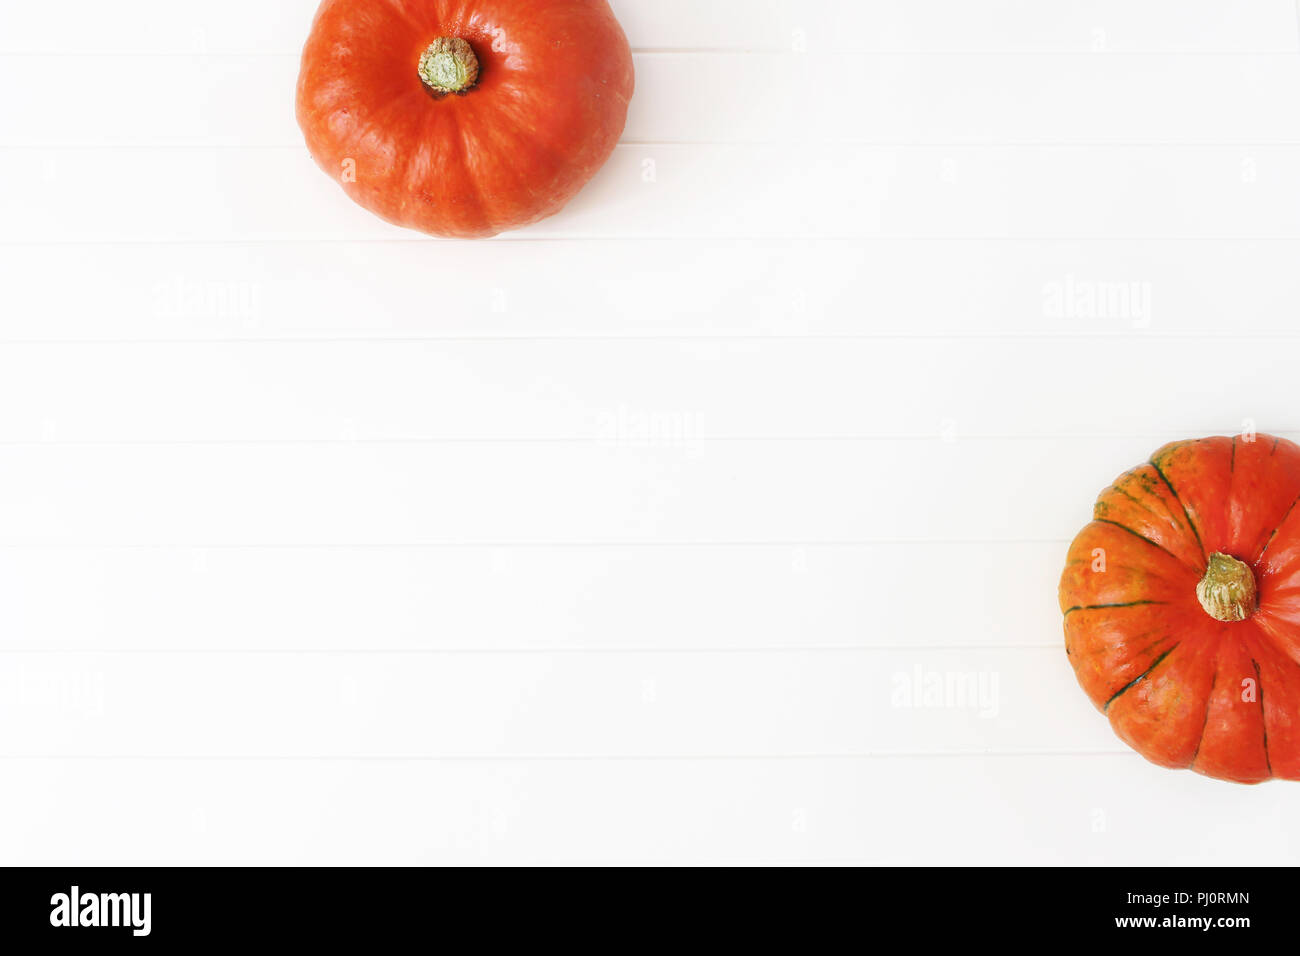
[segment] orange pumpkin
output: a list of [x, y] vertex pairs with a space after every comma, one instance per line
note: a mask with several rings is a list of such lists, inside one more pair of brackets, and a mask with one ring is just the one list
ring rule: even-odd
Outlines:
[[326, 0], [319, 8], [303, 53], [297, 92], [297, 117], [314, 159], [358, 203], [392, 223], [443, 236], [483, 237], [540, 220], [563, 207], [607, 160], [623, 131], [633, 86], [633, 66], [627, 39], [605, 0]]
[[1300, 779], [1300, 507], [1300, 448], [1291, 441], [1260, 435], [1183, 441], [1164, 446], [1146, 463], [1122, 475], [1097, 498], [1093, 519], [1072, 542], [1059, 588], [1067, 652], [1081, 686], [1125, 742], [1154, 763], [1247, 784], [1274, 778]]

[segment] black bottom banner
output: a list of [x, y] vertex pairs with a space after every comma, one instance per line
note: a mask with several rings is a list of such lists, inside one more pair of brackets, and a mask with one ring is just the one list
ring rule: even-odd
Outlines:
[[70, 944], [91, 950], [165, 944], [276, 942], [375, 947], [403, 943], [433, 926], [487, 934], [487, 942], [526, 932], [534, 943], [588, 940], [609, 942], [611, 920], [625, 923], [625, 932], [666, 941], [687, 927], [734, 941], [752, 932], [769, 944], [782, 938], [809, 944], [856, 928], [884, 941], [896, 933], [931, 945], [1063, 940], [1181, 946], [1195, 938], [1228, 947], [1286, 940], [1295, 924], [1294, 875], [1290, 869], [883, 869], [842, 876], [844, 886], [832, 894], [814, 891], [812, 883], [787, 889], [768, 876], [762, 889], [735, 884], [691, 889], [680, 875], [661, 888], [646, 887], [641, 877], [603, 879], [604, 892], [560, 892], [528, 873], [521, 888], [484, 887], [476, 874], [452, 875], [437, 869], [50, 869], [0, 869], [0, 946]]

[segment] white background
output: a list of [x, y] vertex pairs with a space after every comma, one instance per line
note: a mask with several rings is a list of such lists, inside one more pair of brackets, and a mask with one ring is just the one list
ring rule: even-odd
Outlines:
[[[492, 242], [437, 242], [387, 226], [352, 204], [311, 162], [292, 118], [297, 56], [316, 5], [310, 0], [3, 2], [0, 15], [0, 682], [0, 860], [6, 863], [1286, 863], [1300, 856], [1300, 789], [1284, 782], [1249, 788], [1159, 769], [1126, 750], [1077, 687], [1063, 651], [1056, 585], [1066, 546], [1104, 483], [1166, 441], [1244, 427], [1299, 437], [1300, 21], [1295, 0], [616, 0], [636, 58], [637, 88], [624, 141], [601, 174], [561, 216]], [[1053, 297], [1123, 285], [1151, 296], [1143, 315], [1060, 313]], [[990, 699], [910, 707], [900, 693], [933, 677], [982, 679]]]

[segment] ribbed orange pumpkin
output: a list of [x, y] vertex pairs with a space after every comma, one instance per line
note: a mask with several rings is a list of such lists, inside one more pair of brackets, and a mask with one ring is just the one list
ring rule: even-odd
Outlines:
[[442, 236], [480, 237], [528, 224], [555, 213], [583, 187], [609, 157], [623, 131], [633, 86], [633, 65], [627, 39], [605, 0], [325, 0], [319, 9], [303, 53], [297, 93], [297, 116], [313, 158], [358, 203], [390, 222]]
[[1072, 541], [1059, 590], [1067, 652], [1081, 686], [1124, 741], [1152, 762], [1247, 784], [1274, 778], [1300, 779], [1300, 507], [1300, 447], [1290, 441], [1261, 435], [1181, 441], [1164, 446], [1146, 463], [1120, 476], [1096, 501], [1093, 521]]

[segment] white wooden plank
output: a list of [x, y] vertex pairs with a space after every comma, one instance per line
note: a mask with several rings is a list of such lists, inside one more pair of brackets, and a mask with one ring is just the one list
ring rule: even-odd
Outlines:
[[[577, 240], [559, 243], [441, 243], [434, 258], [421, 243], [223, 243], [188, 246], [150, 244], [96, 247], [92, 253], [49, 245], [10, 246], [0, 258], [9, 307], [0, 314], [0, 341], [445, 338], [869, 336], [873, 337], [1222, 336], [1293, 335], [1300, 294], [1300, 241], [912, 241], [694, 240], [609, 243]], [[430, 258], [438, 267], [438, 310], [419, 307], [428, 291]]]
[[1247, 5], [1229, 5], [1213, 0], [1145, 0], [1140, 4], [1106, 0], [1046, 4], [1025, 0], [864, 0], [725, 0], [702, 3], [691, 0], [613, 0], [612, 4], [634, 42], [654, 42], [677, 48], [692, 48], [704, 41], [731, 48], [802, 50], [885, 50], [911, 52], [974, 50], [990, 52], [1113, 52], [1261, 50], [1295, 49], [1295, 14], [1287, 0], [1265, 0]]
[[522, 543], [559, 542], [782, 542], [1058, 540], [1072, 537], [1088, 518], [1097, 490], [1152, 451], [1151, 438], [964, 440], [801, 443], [743, 442], [667, 447], [579, 444], [335, 445], [11, 446], [0, 448], [0, 545], [161, 545]]
[[[852, 3], [833, 0], [614, 0], [612, 5], [634, 47], [683, 49], [944, 51], [951, 50], [1092, 52], [1272, 50], [1297, 48], [1291, 0], [1253, 0], [1248, 4], [1227, 4], [1213, 0], [1145, 0], [1139, 6], [1119, 0], [1099, 0], [1049, 5], [1023, 0], [875, 0]], [[93, 0], [72, 0], [52, 8], [49, 4], [7, 5], [0, 9], [2, 52], [78, 54], [110, 50], [126, 54], [297, 53], [308, 31], [317, 0], [227, 0], [219, 14], [196, 17], [190, 9], [164, 0], [131, 0], [108, 7]]]
[[[1061, 645], [1053, 598], [1066, 543], [1037, 544], [896, 544], [829, 547], [802, 546], [441, 548], [423, 549], [0, 549], [0, 652], [55, 650], [263, 651], [276, 650], [383, 652], [398, 650], [533, 652], [552, 649], [618, 652], [637, 649], [678, 650], [887, 646]], [[946, 599], [933, 600], [939, 585]]]
[[[637, 87], [623, 139], [628, 142], [899, 143], [1000, 143], [1295, 142], [1300, 139], [1300, 115], [1290, 107], [1294, 89], [1300, 88], [1300, 59], [1293, 53], [1210, 56], [1081, 57], [1062, 69], [1059, 54], [998, 57], [953, 54], [942, 58], [899, 55], [836, 54], [793, 59], [787, 54], [696, 54], [644, 54], [636, 57]], [[0, 57], [0, 85], [13, 89], [31, 85], [46, 91], [41, 98], [16, 98], [7, 105], [0, 146], [288, 147], [303, 150], [301, 134], [291, 117], [298, 62], [292, 57], [125, 57], [107, 53], [79, 58], [73, 71], [67, 57]], [[50, 110], [51, 100], [74, 108], [87, 96], [86, 74], [95, 76], [93, 96], [113, 102], [112, 110], [80, 109], [77, 123], [68, 123], [66, 109]], [[856, 90], [851, 105], [838, 95], [808, 95], [811, 90]]]
[[865, 650], [804, 653], [337, 655], [266, 654], [118, 655], [0, 655], [0, 754], [14, 756], [294, 756], [473, 757], [795, 755], [890, 753], [1122, 752], [1123, 746], [1077, 686], [1063, 647], [957, 651]]
[[[1300, 238], [1300, 181], [1290, 173], [1300, 161], [1300, 146], [1214, 147], [879, 147], [843, 145], [812, 151], [750, 146], [628, 146], [617, 148], [610, 162], [559, 216], [511, 234], [515, 238], [835, 237]], [[0, 182], [0, 201], [10, 213], [0, 223], [0, 242], [421, 239], [417, 233], [388, 226], [346, 199], [301, 150], [19, 150], [0, 150], [8, 174]], [[169, 202], [140, 201], [146, 183], [149, 197], [170, 197]]]
[[[1255, 427], [1284, 433], [1300, 430], [1300, 415], [1293, 410], [1292, 383], [1300, 373], [1300, 352], [1292, 338], [1256, 340], [1265, 356], [1253, 362], [1224, 363], [1219, 340], [1145, 338], [1136, 334], [1120, 339], [1081, 339], [1070, 344], [1076, 374], [1061, 375], [1060, 343], [1050, 340], [652, 341], [648, 340], [182, 344], [10, 345], [0, 347], [0, 442], [329, 442], [333, 441], [574, 442], [613, 448], [681, 448], [732, 440], [840, 440], [998, 438], [1187, 434]], [[1178, 368], [1186, 387], [1149, 373], [1152, 368]], [[1103, 368], [1110, 387], [1097, 388], [1087, 374]], [[1161, 409], [1134, 421], [1133, 408]], [[1213, 391], [1196, 384], [1214, 380]]]
[[855, 863], [911, 865], [1293, 865], [1300, 856], [1300, 831], [1288, 786], [1241, 787], [1164, 770], [1125, 756], [847, 760], [375, 762], [265, 761], [12, 761], [5, 768], [24, 782], [0, 792], [0, 857], [8, 865], [434, 865], [630, 863], [691, 864]]

